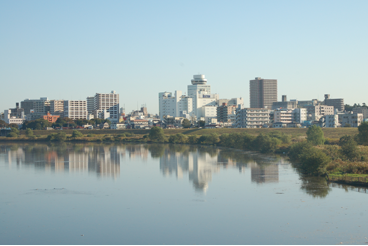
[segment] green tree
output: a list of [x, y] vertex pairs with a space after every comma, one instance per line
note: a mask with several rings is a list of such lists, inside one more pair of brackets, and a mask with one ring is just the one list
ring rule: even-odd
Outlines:
[[184, 119], [182, 122], [182, 127], [185, 128], [190, 128], [191, 124], [191, 123], [188, 119]]
[[368, 122], [364, 122], [359, 125], [361, 126], [358, 126], [358, 131], [359, 131], [358, 135], [358, 139], [359, 143], [364, 145], [368, 145]]
[[155, 126], [151, 128], [149, 135], [150, 140], [152, 141], [163, 142], [165, 141], [165, 137], [163, 129], [159, 127], [158, 127]]
[[26, 136], [29, 137], [33, 137], [34, 135], [33, 130], [29, 128], [27, 128], [25, 132]]
[[47, 139], [50, 141], [64, 141], [66, 140], [66, 136], [65, 132], [62, 132], [62, 131], [58, 133], [55, 133], [48, 135]]
[[204, 127], [205, 125], [205, 121], [200, 120], [199, 122], [198, 120], [198, 127]]
[[73, 130], [72, 135], [73, 138], [82, 137], [83, 137], [83, 135], [80, 131], [76, 130]]
[[309, 127], [306, 134], [307, 134], [307, 141], [313, 144], [314, 145], [323, 145], [325, 141], [324, 134], [321, 128], [315, 125]]
[[356, 141], [355, 141], [353, 136], [350, 136], [346, 135], [340, 138], [341, 151], [343, 155], [347, 157], [347, 159], [352, 160], [357, 160], [359, 156], [359, 152], [358, 150]]

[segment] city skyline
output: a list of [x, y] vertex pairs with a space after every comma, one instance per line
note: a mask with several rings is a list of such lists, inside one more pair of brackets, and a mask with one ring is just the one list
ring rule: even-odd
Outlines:
[[[178, 2], [163, 1], [142, 3], [121, 1], [98, 2], [88, 1], [69, 2], [27, 1], [1, 1], [0, 6], [0, 30], [5, 38], [0, 40], [0, 60], [2, 84], [21, 88], [0, 95], [0, 105], [2, 109], [13, 108], [15, 103], [28, 98], [35, 99], [46, 96], [50, 99], [82, 100], [98, 91], [116, 90], [120, 95], [120, 105], [125, 107], [128, 112], [145, 103], [150, 113], [158, 113], [157, 92], [183, 90], [194, 74], [203, 73], [211, 83], [212, 90], [223, 98], [244, 97], [245, 107], [249, 107], [248, 82], [255, 77], [278, 79], [278, 102], [282, 94], [289, 98], [302, 100], [313, 99], [323, 100], [324, 94], [330, 94], [337, 98], [344, 98], [346, 104], [366, 103], [365, 89], [368, 76], [365, 72], [365, 58], [368, 52], [365, 47], [368, 36], [363, 30], [368, 17], [363, 13], [368, 6], [367, 1], [356, 1], [352, 3], [344, 1], [312, 1], [304, 2], [282, 1], [275, 2], [269, 1], [255, 2], [233, 1], [229, 2], [213, 1], [196, 2], [192, 1]], [[360, 89], [350, 93], [346, 86]], [[263, 18], [258, 18], [261, 13]]]

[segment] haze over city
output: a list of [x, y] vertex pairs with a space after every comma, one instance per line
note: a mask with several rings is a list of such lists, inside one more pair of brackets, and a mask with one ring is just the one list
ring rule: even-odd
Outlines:
[[[13, 108], [15, 104], [27, 98], [36, 99], [44, 97], [51, 99], [82, 100], [96, 92], [107, 93], [114, 89], [120, 96], [120, 103], [129, 112], [145, 103], [150, 113], [158, 113], [158, 92], [181, 90], [185, 92], [193, 74], [205, 74], [214, 93], [218, 93], [220, 98], [243, 97], [245, 106], [249, 107], [249, 80], [259, 77], [278, 80], [278, 101], [284, 94], [290, 99], [322, 99], [326, 92], [335, 98], [344, 98], [346, 104], [365, 103], [368, 75], [365, 68], [367, 53], [366, 45], [368, 37], [365, 25], [368, 21], [365, 12], [368, 6], [368, 1], [310, 1], [306, 2], [284, 1], [181, 1], [110, 1], [106, 2], [90, 1], [1, 1], [0, 6], [0, 32], [3, 37], [0, 41], [0, 77], [3, 87], [0, 99], [1, 109]], [[13, 90], [5, 92], [5, 85]]]

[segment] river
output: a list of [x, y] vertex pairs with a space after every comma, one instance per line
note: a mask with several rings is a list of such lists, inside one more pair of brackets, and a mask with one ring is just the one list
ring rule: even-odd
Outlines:
[[301, 177], [283, 156], [266, 155], [229, 149], [201, 146], [149, 144], [37, 144], [22, 143], [18, 144], [0, 144], [0, 221], [0, 244], [7, 244], [254, 244], [368, 244], [368, 193], [366, 189], [327, 183], [324, 178]]

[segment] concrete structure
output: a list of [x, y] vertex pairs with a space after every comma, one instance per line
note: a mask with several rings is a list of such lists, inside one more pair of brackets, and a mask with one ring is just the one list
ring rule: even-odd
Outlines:
[[36, 118], [41, 118], [42, 116], [46, 114], [49, 108], [50, 104], [47, 97], [42, 97], [39, 99], [26, 99], [22, 101], [21, 102], [21, 108], [25, 109], [24, 110], [24, 114], [27, 115], [33, 113], [33, 118], [38, 119]]
[[164, 116], [182, 117], [184, 113], [185, 114], [191, 114], [193, 109], [193, 99], [189, 97], [182, 94], [182, 91], [175, 91], [175, 95], [173, 97], [173, 93], [165, 92], [159, 93], [159, 111], [160, 119], [163, 120]]
[[289, 110], [291, 109], [287, 110], [275, 110], [274, 113], [274, 122], [288, 123], [292, 123], [294, 120], [294, 115], [293, 110]]
[[297, 102], [297, 106], [300, 108], [305, 108], [309, 106], [315, 106], [321, 104], [321, 102], [316, 99], [311, 99], [313, 100], [304, 100], [302, 101], [298, 100], [294, 100]]
[[51, 115], [58, 115], [62, 117], [63, 117], [64, 107], [64, 100], [50, 100], [50, 111], [49, 111]]
[[330, 94], [326, 94], [325, 93], [324, 98], [325, 96], [324, 105], [331, 106], [332, 106], [336, 109], [341, 112], [345, 110], [344, 99], [341, 98], [337, 99], [332, 99], [330, 98]]
[[315, 121], [319, 121], [319, 120], [322, 116], [329, 115], [333, 115], [335, 114], [333, 106], [319, 105], [315, 106], [308, 106], [307, 109], [307, 120]]
[[273, 110], [278, 109], [292, 109], [297, 108], [297, 103], [296, 99], [295, 101], [287, 101], [286, 95], [283, 95], [282, 97], [282, 101], [280, 102], [273, 102], [272, 107]]
[[134, 119], [136, 120], [132, 120], [131, 123], [133, 129], [144, 129], [148, 128], [148, 122], [149, 124], [148, 120], [140, 119]]
[[242, 109], [239, 106], [236, 112], [236, 127], [239, 128], [260, 128], [264, 126], [265, 124], [269, 124], [270, 122], [269, 117], [270, 111], [269, 109], [261, 108], [246, 108]]
[[24, 118], [24, 110], [23, 108], [19, 108], [19, 103], [16, 103], [16, 107], [15, 108], [11, 108], [9, 109], [11, 112], [10, 117], [23, 118]]
[[87, 108], [88, 114], [93, 114], [96, 109], [95, 97], [87, 97]]
[[343, 114], [338, 114], [338, 120], [341, 127], [345, 127], [348, 123], [351, 127], [358, 127], [363, 121], [363, 114], [361, 113], [345, 113]]
[[336, 128], [340, 126], [339, 122], [339, 118], [337, 114], [333, 115], [326, 115], [322, 118], [324, 118], [323, 123], [323, 127], [332, 128]]
[[14, 116], [11, 116], [11, 110], [4, 110], [4, 121], [8, 124], [15, 124], [19, 126], [21, 126], [23, 123], [25, 119], [23, 118], [18, 118]]
[[110, 127], [110, 129], [120, 130], [121, 129], [126, 129], [127, 124], [117, 123], [112, 123]]
[[357, 108], [353, 108], [353, 113], [359, 113], [363, 114], [363, 118], [366, 119], [368, 118], [368, 108], [364, 107], [355, 107]]
[[66, 117], [74, 120], [77, 119], [87, 119], [87, 113], [88, 115], [87, 108], [87, 102], [82, 100], [65, 100], [64, 103], [64, 117]]
[[217, 122], [226, 122], [230, 121], [230, 115], [234, 115], [232, 114], [236, 113], [236, 107], [237, 106], [233, 105], [230, 106], [226, 104], [228, 103], [223, 103], [222, 105], [217, 107]]
[[[107, 94], [100, 93], [96, 93], [95, 97], [94, 98], [94, 111], [93, 111], [96, 118], [100, 118], [98, 117], [102, 112], [106, 117], [106, 112], [110, 113], [109, 114], [109, 120], [112, 122], [117, 123], [119, 120], [119, 94], [115, 94], [117, 93], [115, 91], [111, 91], [111, 93], [105, 93]], [[89, 100], [91, 104], [91, 99], [89, 99]], [[91, 105], [90, 108], [91, 110]]]
[[58, 115], [51, 115], [48, 111], [47, 115], [45, 115], [44, 114], [43, 119], [46, 120], [51, 123], [55, 123], [60, 116]]
[[297, 108], [293, 110], [294, 116], [294, 122], [300, 123], [301, 124], [305, 122], [303, 121], [307, 121], [307, 109], [305, 108]]
[[271, 109], [272, 107], [273, 102], [277, 102], [277, 80], [273, 79], [263, 79], [259, 77], [256, 77], [255, 80], [250, 80], [250, 108], [266, 108]]
[[188, 97], [192, 98], [193, 108], [192, 114], [198, 119], [202, 117], [209, 117], [204, 115], [202, 113], [207, 111], [205, 109], [204, 112], [201, 108], [205, 106], [217, 106], [217, 100], [219, 99], [219, 95], [217, 94], [211, 94], [211, 89], [210, 85], [207, 85], [207, 80], [204, 75], [200, 74], [198, 75], [194, 75], [192, 80], [191, 81], [192, 85], [188, 85]]

